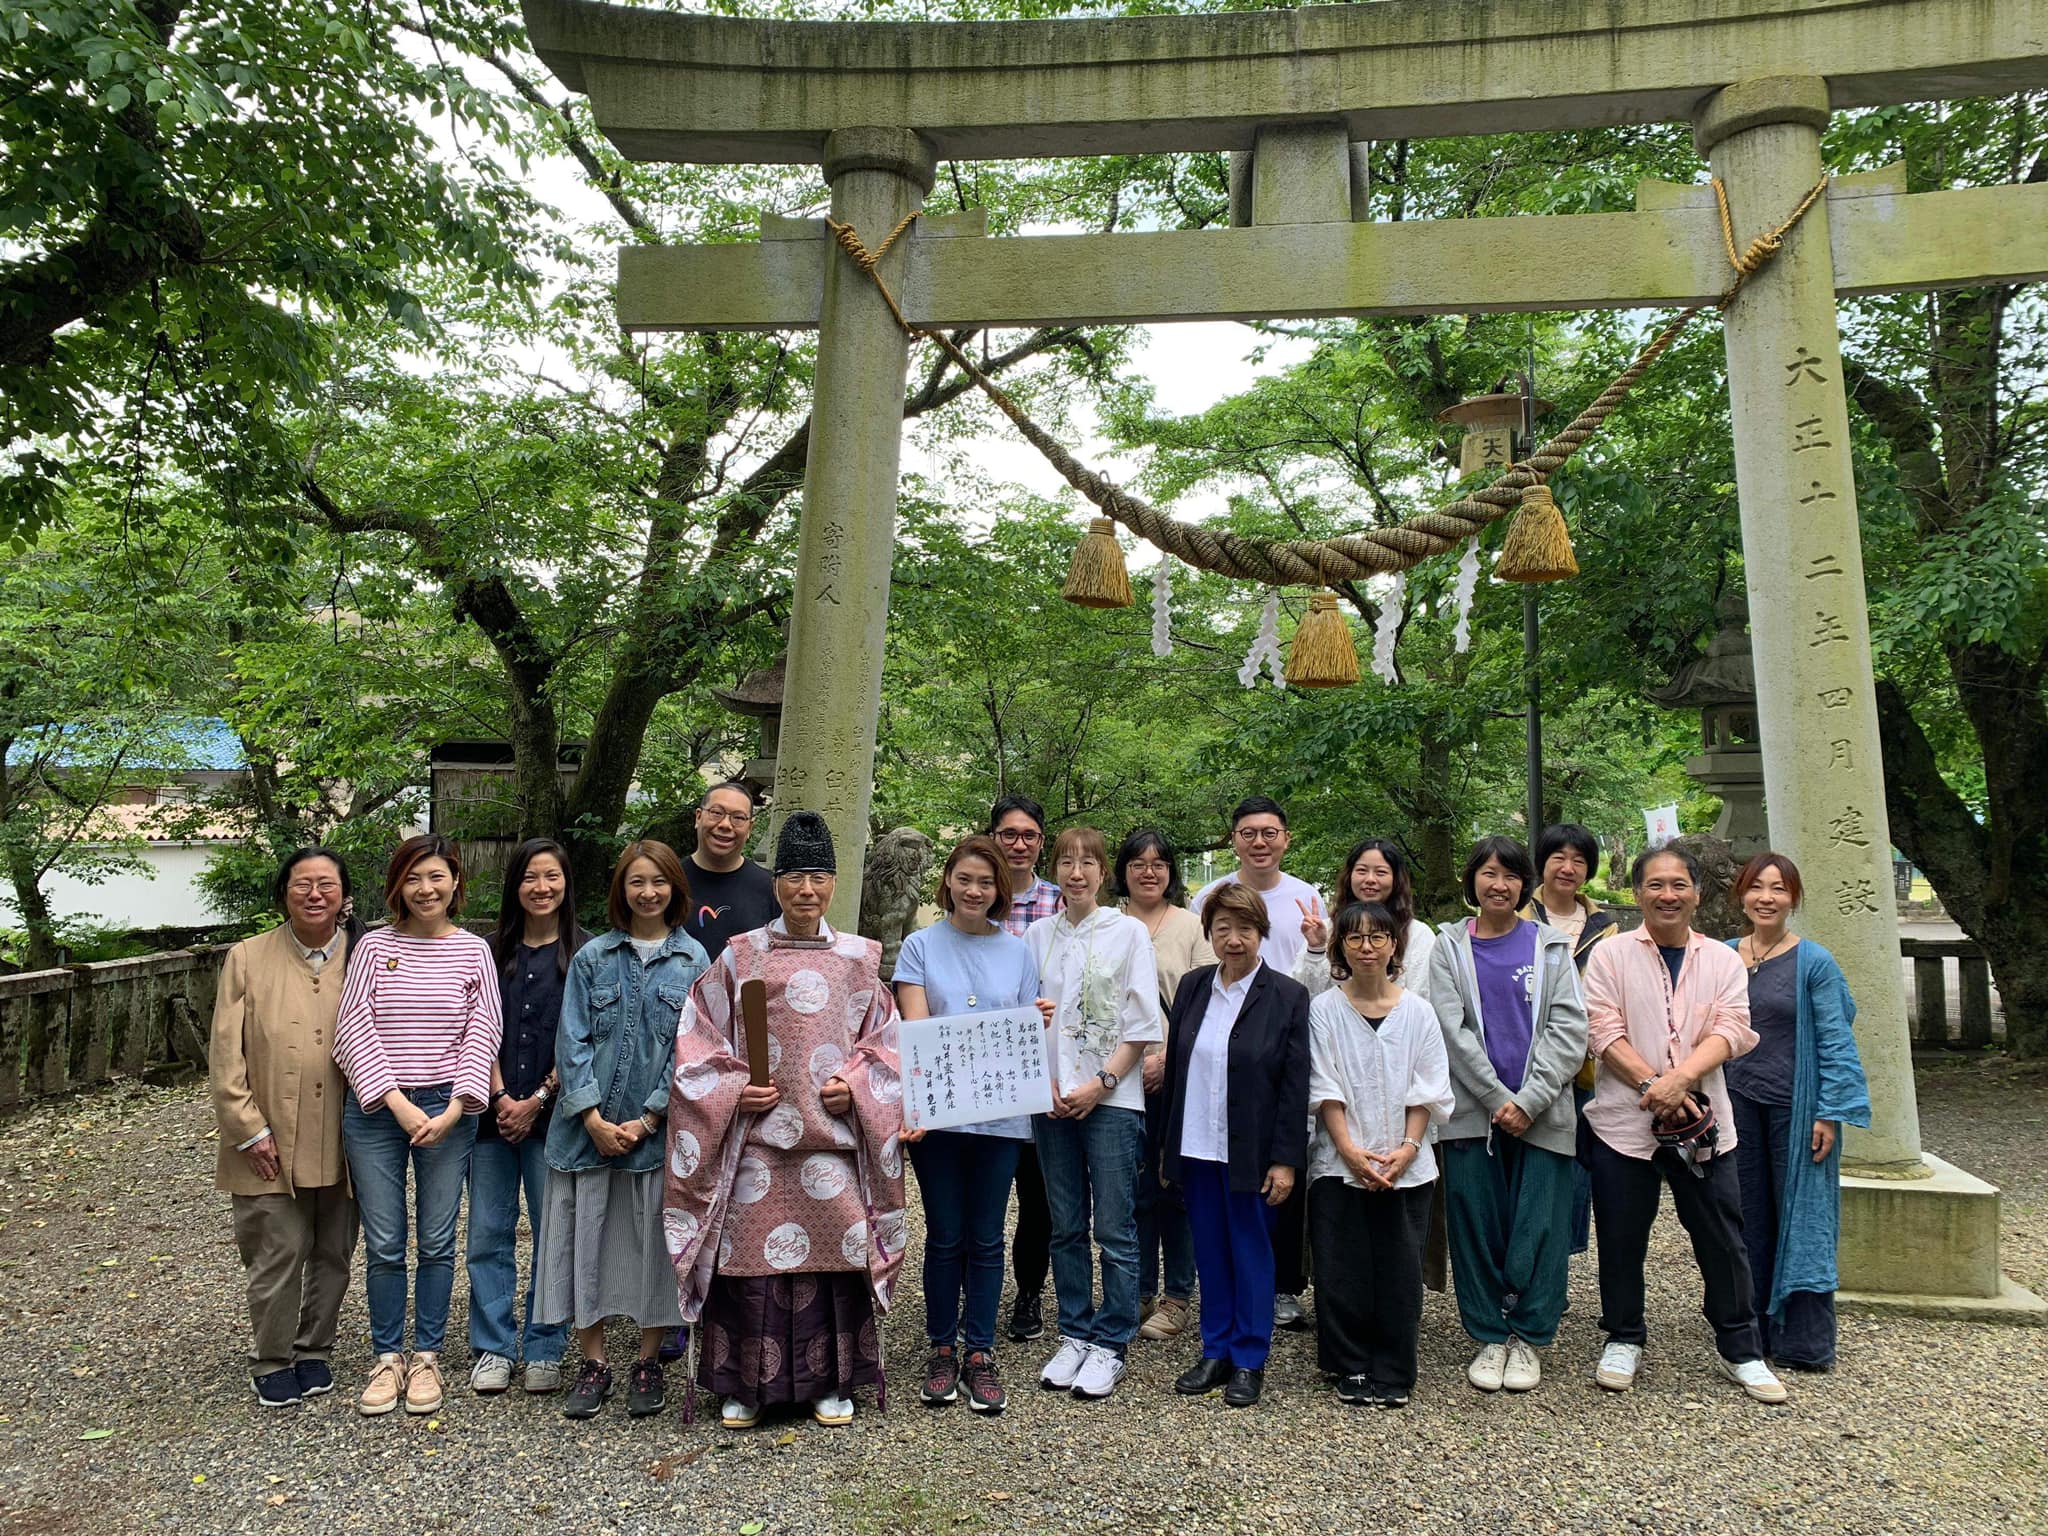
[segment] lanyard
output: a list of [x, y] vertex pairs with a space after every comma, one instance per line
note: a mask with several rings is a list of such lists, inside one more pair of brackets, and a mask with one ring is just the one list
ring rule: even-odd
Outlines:
[[[1666, 1067], [1675, 1067], [1679, 1059], [1677, 1051], [1679, 1028], [1675, 1006], [1675, 984], [1660, 946], [1656, 958], [1658, 975], [1662, 989], [1666, 1021]], [[1688, 935], [1686, 959], [1690, 958], [1690, 935]], [[1680, 975], [1684, 975], [1685, 961], [1681, 959]]]

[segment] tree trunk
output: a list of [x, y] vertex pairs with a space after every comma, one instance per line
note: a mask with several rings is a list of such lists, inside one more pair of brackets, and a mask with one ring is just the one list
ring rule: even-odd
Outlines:
[[28, 936], [24, 968], [31, 971], [55, 968], [60, 962], [60, 952], [56, 936], [55, 921], [47, 899], [41, 890], [28, 850], [18, 847], [10, 850], [7, 860], [9, 877], [17, 907]]
[[1416, 829], [1417, 858], [1411, 876], [1418, 915], [1431, 915], [1452, 907], [1458, 895], [1456, 829], [1451, 819], [1453, 809], [1440, 787], [1448, 785], [1451, 775], [1451, 745], [1449, 740], [1426, 734], [1420, 744], [1418, 808], [1421, 812]]

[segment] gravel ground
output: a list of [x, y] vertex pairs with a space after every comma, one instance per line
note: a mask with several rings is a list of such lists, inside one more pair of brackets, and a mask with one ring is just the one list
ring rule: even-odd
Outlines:
[[[212, 1124], [202, 1085], [120, 1086], [34, 1110], [0, 1131], [0, 1533], [391, 1531], [792, 1533], [838, 1531], [1405, 1531], [1439, 1533], [1626, 1531], [1750, 1532], [1788, 1525], [1838, 1532], [2048, 1532], [2048, 1330], [1844, 1317], [1841, 1366], [1830, 1376], [1795, 1378], [1790, 1406], [1766, 1410], [1710, 1375], [1695, 1282], [1668, 1210], [1653, 1251], [1651, 1350], [1636, 1393], [1612, 1398], [1590, 1384], [1597, 1307], [1591, 1264], [1575, 1261], [1571, 1308], [1538, 1393], [1481, 1398], [1462, 1383], [1467, 1348], [1446, 1297], [1428, 1301], [1421, 1389], [1404, 1416], [1344, 1409], [1319, 1385], [1309, 1335], [1282, 1336], [1259, 1409], [1174, 1398], [1168, 1385], [1195, 1352], [1185, 1343], [1138, 1346], [1132, 1376], [1107, 1405], [1036, 1391], [1040, 1346], [1002, 1346], [1014, 1406], [997, 1420], [922, 1409], [913, 1396], [922, 1356], [915, 1242], [887, 1339], [898, 1404], [835, 1432], [798, 1420], [737, 1436], [679, 1414], [630, 1422], [617, 1401], [601, 1419], [572, 1427], [549, 1399], [470, 1397], [460, 1336], [467, 1291], [458, 1270], [447, 1407], [435, 1419], [360, 1421], [351, 1409], [368, 1343], [360, 1284], [348, 1295], [338, 1393], [292, 1411], [259, 1410], [244, 1374], [242, 1290], [223, 1197], [211, 1188]], [[2002, 1185], [2006, 1270], [2038, 1292], [2048, 1287], [2048, 1074], [1981, 1060], [1922, 1063], [1920, 1101], [1929, 1147]]]

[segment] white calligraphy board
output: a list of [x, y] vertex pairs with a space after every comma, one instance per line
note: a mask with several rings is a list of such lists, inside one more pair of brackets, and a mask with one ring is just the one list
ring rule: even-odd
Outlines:
[[931, 1130], [1051, 1110], [1052, 1101], [1042, 1016], [1036, 1007], [899, 1021], [899, 1044], [904, 1086], [904, 1120], [908, 1128]]

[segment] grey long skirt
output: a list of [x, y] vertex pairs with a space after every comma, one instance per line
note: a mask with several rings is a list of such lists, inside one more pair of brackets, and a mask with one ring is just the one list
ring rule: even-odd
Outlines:
[[540, 1255], [534, 1307], [536, 1323], [591, 1327], [611, 1317], [627, 1317], [643, 1328], [674, 1328], [682, 1323], [675, 1273], [665, 1243], [662, 1215], [662, 1172], [659, 1168], [640, 1173], [605, 1169], [575, 1172], [548, 1171], [538, 1242]]

